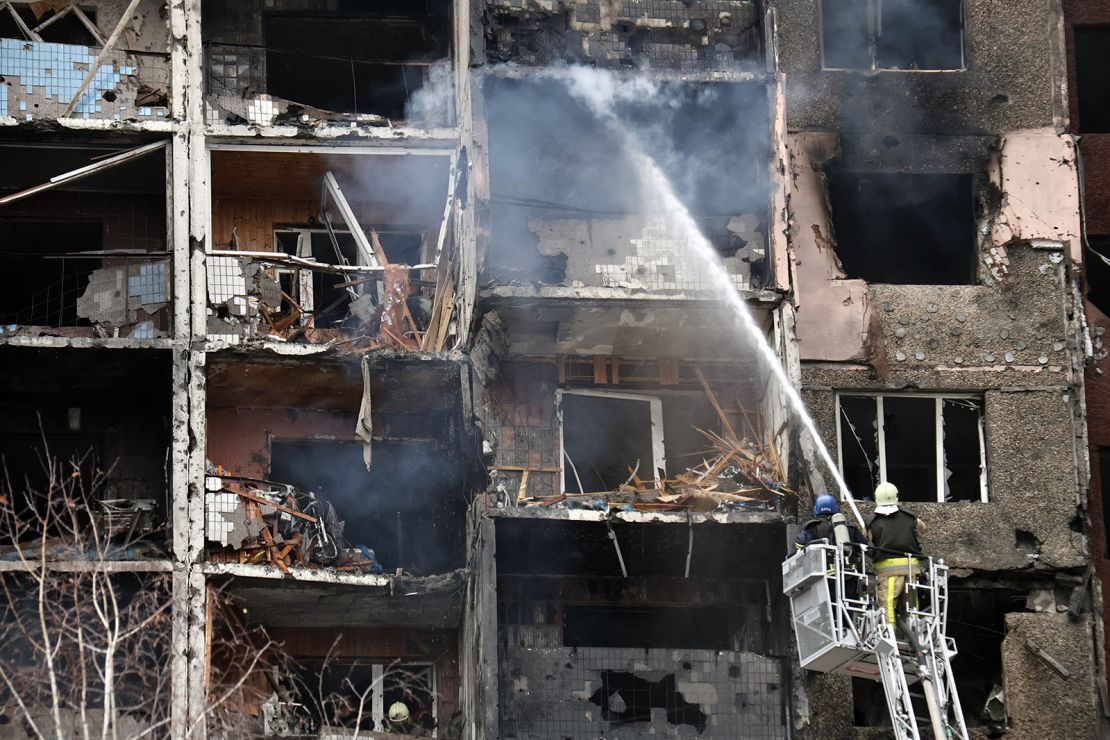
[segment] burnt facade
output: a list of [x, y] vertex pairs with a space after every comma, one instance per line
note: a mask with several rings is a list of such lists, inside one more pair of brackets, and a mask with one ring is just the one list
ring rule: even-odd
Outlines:
[[[1104, 550], [1103, 340], [1110, 241], [1100, 143], [1110, 130], [1101, 88], [1109, 19], [1082, 2], [959, 2], [474, 0], [103, 3], [0, 3], [0, 162], [0, 374], [6, 380], [0, 438], [9, 481], [0, 500], [15, 520], [36, 510], [44, 450], [95, 486], [79, 525], [104, 534], [104, 548], [70, 531], [6, 530], [0, 572], [39, 573], [28, 543], [50, 546], [42, 573], [106, 572], [114, 579], [166, 579], [167, 735], [316, 736], [386, 733], [398, 702], [410, 712], [390, 733], [447, 738], [680, 737], [881, 737], [890, 730], [874, 685], [800, 670], [779, 566], [817, 495], [837, 488], [819, 449], [825, 446], [866, 516], [875, 484], [890, 479], [926, 526], [924, 548], [953, 568], [950, 633], [960, 650], [953, 669], [974, 736], [1094, 737], [1105, 731]], [[62, 721], [6, 702], [0, 711], [13, 720]], [[812, 415], [816, 445], [791, 389]]]

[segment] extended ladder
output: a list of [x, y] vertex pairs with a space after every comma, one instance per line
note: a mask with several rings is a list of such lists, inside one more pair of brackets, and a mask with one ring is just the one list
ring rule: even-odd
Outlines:
[[[901, 624], [893, 625], [872, 594], [872, 576], [868, 573], [866, 546], [814, 544], [783, 562], [783, 590], [790, 599], [801, 666], [806, 669], [875, 680], [882, 684], [895, 735], [900, 740], [919, 740], [926, 724], [935, 740], [967, 740], [968, 736], [951, 668], [951, 659], [956, 653], [955, 643], [946, 637], [948, 568], [941, 561], [921, 557], [921, 576], [906, 579], [909, 607]], [[918, 718], [910, 686], [921, 689], [929, 716]]]

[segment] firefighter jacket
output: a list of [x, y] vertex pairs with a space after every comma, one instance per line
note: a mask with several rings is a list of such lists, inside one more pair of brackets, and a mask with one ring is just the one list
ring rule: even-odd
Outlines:
[[881, 558], [895, 556], [899, 553], [906, 553], [914, 555], [923, 555], [919, 540], [919, 536], [925, 528], [912, 513], [899, 509], [889, 514], [875, 514], [868, 520], [867, 531], [872, 545], [877, 550], [876, 557]]

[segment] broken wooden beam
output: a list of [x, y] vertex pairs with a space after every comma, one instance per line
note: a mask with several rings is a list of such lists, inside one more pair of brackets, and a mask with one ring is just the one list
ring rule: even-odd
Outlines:
[[234, 493], [243, 498], [254, 503], [273, 507], [277, 510], [302, 519], [311, 523], [315, 523], [319, 520], [317, 518], [294, 509], [278, 504], [259, 496], [257, 496], [241, 489], [237, 490], [226, 484], [224, 485]]
[[707, 397], [722, 423], [723, 427], [726, 431], [730, 440], [734, 442], [738, 440], [736, 433], [708, 383], [701, 369], [702, 368], [694, 368], [694, 372], [700, 383]]

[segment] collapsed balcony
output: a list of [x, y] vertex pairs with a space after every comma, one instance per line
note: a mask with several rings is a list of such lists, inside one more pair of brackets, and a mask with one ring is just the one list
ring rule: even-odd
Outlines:
[[215, 572], [250, 573], [258, 569], [304, 578], [339, 579], [355, 583], [373, 582], [378, 573], [423, 575], [448, 572], [462, 566], [464, 513], [478, 476], [461, 413], [459, 366], [449, 363], [405, 364], [397, 359], [376, 364], [341, 361], [305, 365], [297, 362], [230, 359], [211, 364], [208, 382], [208, 457], [210, 461], [206, 501], [206, 533], [209, 559]]
[[352, 122], [383, 127], [399, 121], [421, 125], [448, 125], [453, 119], [450, 49], [452, 4], [447, 0], [392, 1], [383, 3], [267, 2], [206, 2], [203, 11], [204, 44], [206, 53], [207, 119], [210, 124], [230, 124], [319, 126], [331, 122]]
[[0, 447], [3, 451], [3, 474], [0, 495], [1, 561], [14, 563], [38, 559], [41, 545], [51, 560], [132, 560], [164, 557], [168, 541], [171, 357], [159, 350], [36, 349], [10, 346], [0, 350], [0, 362], [9, 370], [7, 391], [0, 402]]
[[166, 236], [165, 144], [157, 142], [132, 149], [35, 147], [22, 144], [0, 146], [0, 157], [6, 164], [0, 184], [0, 337], [49, 335], [54, 336], [148, 340], [169, 336], [172, 331], [171, 261]]
[[372, 154], [255, 152], [239, 150], [212, 151], [213, 213], [213, 248], [207, 257], [210, 338], [232, 342], [264, 340], [325, 345], [340, 351], [365, 352], [381, 348], [442, 352], [456, 331], [452, 321], [457, 261], [453, 233], [457, 179], [453, 153], [440, 151], [413, 156], [417, 151]]
[[668, 735], [724, 737], [786, 737], [790, 688], [786, 620], [779, 588], [779, 556], [785, 543], [784, 525], [658, 524], [553, 521], [495, 517], [498, 688], [501, 737]]
[[75, 117], [113, 121], [157, 120], [168, 115], [171, 68], [165, 3], [160, 0], [142, 0], [133, 9], [121, 3], [99, 2], [0, 2], [0, 76], [5, 84], [0, 85], [0, 116], [29, 121]]

